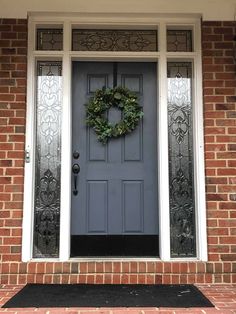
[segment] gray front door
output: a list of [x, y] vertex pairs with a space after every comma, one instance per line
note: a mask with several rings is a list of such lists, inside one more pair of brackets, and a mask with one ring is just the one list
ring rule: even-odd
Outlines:
[[[143, 106], [144, 116], [135, 130], [125, 137], [109, 140], [105, 146], [97, 140], [97, 136], [93, 130], [86, 127], [85, 118], [86, 114], [84, 105], [96, 90], [104, 86], [113, 88], [114, 72], [114, 62], [73, 62], [72, 87], [73, 121], [72, 154], [77, 151], [79, 155], [72, 157], [72, 163], [80, 165], [80, 171], [77, 178], [78, 195], [73, 194], [76, 178], [72, 172], [72, 204], [71, 235], [158, 235], [157, 182], [157, 100], [156, 63], [116, 63], [117, 70], [116, 75], [117, 85], [129, 88], [139, 96], [139, 103]], [[108, 113], [109, 121], [116, 122], [120, 120], [122, 114], [119, 110], [111, 108]]]

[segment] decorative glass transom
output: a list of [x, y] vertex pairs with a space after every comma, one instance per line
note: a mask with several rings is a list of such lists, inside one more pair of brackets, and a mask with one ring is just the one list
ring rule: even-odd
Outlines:
[[61, 29], [37, 29], [37, 50], [50, 50], [48, 51], [62, 50], [63, 48], [63, 30]]
[[191, 52], [192, 50], [192, 31], [190, 30], [167, 30], [167, 51], [170, 52]]
[[184, 257], [189, 256], [196, 257], [196, 242], [195, 219], [194, 193], [193, 156], [193, 135], [192, 112], [192, 64], [189, 62], [168, 62], [168, 116], [169, 142], [168, 146], [169, 154], [169, 184], [170, 206], [170, 224], [171, 246], [171, 257]]
[[75, 51], [150, 51], [157, 51], [157, 30], [107, 30], [103, 29], [99, 30], [74, 29], [72, 33], [72, 50]]
[[34, 240], [33, 257], [58, 257], [59, 251], [59, 232], [60, 210], [60, 200], [61, 144], [61, 117], [62, 95], [62, 62], [41, 62], [40, 60], [37, 64], [37, 89], [36, 112], [36, 126], [35, 177], [35, 202], [34, 225]]

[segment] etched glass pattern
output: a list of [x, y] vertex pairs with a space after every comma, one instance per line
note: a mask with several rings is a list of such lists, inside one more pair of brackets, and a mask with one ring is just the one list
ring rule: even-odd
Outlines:
[[150, 51], [157, 51], [157, 30], [96, 30], [74, 29], [72, 33], [72, 50], [75, 51]]
[[61, 50], [63, 49], [63, 30], [61, 29], [38, 29], [37, 32], [37, 50], [46, 50], [50, 51]]
[[62, 79], [61, 74], [62, 66], [61, 62], [40, 62], [37, 63], [37, 91], [36, 114], [36, 147], [35, 156], [36, 160], [35, 165], [35, 201], [34, 224], [34, 240], [33, 257], [58, 257], [59, 251], [59, 230], [60, 208], [60, 180], [61, 146], [61, 117], [62, 95]]
[[194, 186], [193, 163], [193, 137], [192, 114], [192, 94], [191, 90], [192, 80], [192, 64], [189, 62], [181, 63], [168, 62], [168, 134], [169, 166], [169, 184], [170, 206], [170, 219], [171, 257], [192, 257], [196, 256], [195, 212], [194, 199]]
[[192, 31], [190, 30], [167, 30], [167, 51], [170, 52], [191, 52], [192, 50]]

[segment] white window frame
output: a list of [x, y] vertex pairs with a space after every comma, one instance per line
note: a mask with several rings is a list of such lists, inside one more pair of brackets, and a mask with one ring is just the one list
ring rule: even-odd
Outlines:
[[[180, 18], [170, 18], [153, 14], [79, 14], [75, 15], [71, 14], [64, 16], [56, 14], [35, 14], [29, 15], [28, 26], [28, 62], [27, 85], [27, 115], [26, 138], [26, 150], [30, 156], [30, 162], [25, 163], [24, 205], [23, 214], [23, 232], [22, 261], [38, 260], [32, 258], [33, 245], [34, 195], [35, 134], [35, 82], [36, 78], [35, 67], [36, 60], [62, 60], [63, 90], [62, 119], [62, 136], [61, 141], [62, 145], [61, 166], [61, 193], [60, 230], [59, 259], [52, 259], [44, 258], [39, 261], [55, 260], [66, 261], [70, 260], [71, 180], [71, 104], [71, 60], [90, 61], [127, 61], [158, 62], [157, 85], [158, 97], [158, 148], [157, 152], [158, 160], [158, 182], [159, 208], [159, 253], [160, 257], [151, 259], [164, 261], [177, 260], [196, 260], [207, 261], [207, 245], [206, 222], [204, 162], [202, 80], [201, 51], [201, 25], [199, 16], [192, 16]], [[193, 120], [194, 138], [193, 143], [195, 156], [194, 161], [196, 229], [197, 258], [170, 258], [170, 231], [169, 198], [168, 161], [167, 84], [167, 61], [176, 60], [190, 60], [194, 63], [193, 96]], [[158, 52], [89, 52], [71, 51], [71, 31], [74, 26], [89, 28], [158, 29]], [[43, 26], [63, 25], [63, 51], [35, 51], [36, 35], [36, 28]], [[192, 28], [194, 52], [166, 52], [166, 31], [169, 26]]]

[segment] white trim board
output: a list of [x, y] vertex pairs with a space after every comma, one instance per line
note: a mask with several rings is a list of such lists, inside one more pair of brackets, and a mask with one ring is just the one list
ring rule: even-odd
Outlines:
[[[62, 138], [61, 175], [63, 179], [61, 184], [60, 247], [59, 261], [66, 261], [70, 260], [70, 235], [71, 161], [71, 60], [82, 60], [105, 61], [109, 60], [158, 62], [158, 131], [158, 183], [159, 205], [160, 259], [164, 261], [176, 260], [170, 258], [170, 233], [169, 210], [169, 193], [168, 170], [168, 140], [167, 117], [167, 60], [191, 60], [194, 64], [194, 88], [193, 99], [195, 105], [193, 115], [195, 133], [194, 142], [195, 161], [194, 165], [195, 175], [195, 189], [196, 199], [195, 203], [197, 224], [197, 259], [183, 257], [182, 261], [193, 260], [207, 261], [206, 213], [205, 204], [204, 164], [203, 147], [203, 140], [202, 85], [200, 19], [188, 17], [184, 19], [162, 17], [158, 19], [152, 15], [141, 16], [132, 14], [124, 16], [120, 15], [114, 16], [112, 21], [110, 15], [102, 14], [80, 18], [75, 15], [71, 16], [45, 15], [33, 15], [29, 17], [28, 78], [27, 103], [27, 120], [26, 149], [30, 152], [31, 160], [25, 167], [25, 192], [24, 205], [22, 261], [28, 261], [32, 259], [33, 234], [33, 206], [34, 166], [35, 127], [35, 99], [34, 95], [35, 67], [36, 60], [63, 60], [63, 97], [62, 120]], [[88, 52], [70, 51], [71, 43], [71, 30], [74, 25], [78, 25], [82, 27], [127, 28], [149, 27], [158, 28], [158, 44], [160, 48], [158, 52], [149, 53], [125, 52]], [[58, 24], [63, 26], [64, 50], [58, 52], [36, 51], [34, 47], [36, 26], [49, 25]], [[169, 25], [178, 27], [187, 26], [194, 31], [194, 51], [186, 53], [166, 53], [166, 30]]]
[[169, 17], [191, 14], [197, 14], [202, 16], [203, 20], [229, 20], [234, 21], [236, 2], [235, 0], [200, 0], [196, 1], [182, 0], [145, 0], [147, 1], [139, 0], [118, 0], [120, 1], [102, 0], [97, 1], [91, 0], [74, 0], [66, 1], [62, 0], [52, 1], [43, 0], [39, 1], [25, 0], [20, 0], [20, 5], [16, 5], [15, 0], [0, 0], [1, 14], [1, 18], [26, 18], [29, 12], [55, 12], [55, 8], [60, 14], [70, 14], [71, 12], [75, 12], [83, 14], [92, 13], [104, 15], [105, 14], [110, 14], [115, 13], [124, 15], [132, 13], [141, 14], [148, 13], [158, 14], [159, 17], [163, 15], [169, 15]]

